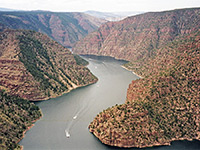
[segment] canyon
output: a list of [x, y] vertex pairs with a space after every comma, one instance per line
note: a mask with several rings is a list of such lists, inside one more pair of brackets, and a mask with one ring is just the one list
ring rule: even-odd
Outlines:
[[199, 66], [200, 42], [200, 33], [199, 29], [200, 21], [200, 8], [193, 8], [189, 9], [183, 9], [161, 12], [152, 12], [130, 17], [118, 22], [109, 22], [103, 25], [96, 31], [90, 34], [76, 44], [73, 51], [79, 54], [88, 54], [104, 56], [110, 56], [115, 58], [130, 61], [123, 66], [132, 71], [143, 78], [134, 81], [130, 84], [127, 92], [127, 96], [125, 104], [117, 105], [107, 109], [97, 115], [89, 126], [89, 130], [103, 143], [108, 145], [122, 147], [137, 147], [142, 148], [163, 145], [170, 145], [171, 142], [177, 140], [200, 140], [199, 124], [200, 112], [200, 96], [200, 70]]
[[67, 13], [61, 12], [63, 13], [44, 11], [15, 11], [13, 12], [0, 12], [0, 26], [5, 26], [6, 28], [15, 29], [21, 29], [32, 30], [46, 34], [51, 38], [66, 47], [72, 47], [75, 43], [77, 41], [81, 39], [87, 35], [89, 33], [95, 30], [102, 24], [106, 22], [106, 20], [97, 18], [83, 13], [75, 12], [65, 12]]
[[84, 65], [88, 63], [77, 55], [73, 55], [69, 50], [51, 39], [46, 35], [34, 31], [24, 30], [15, 30], [7, 29], [0, 33], [0, 70], [1, 68], [0, 77], [0, 98], [1, 126], [0, 149], [11, 149], [20, 148], [18, 142], [23, 138], [24, 134], [32, 125], [32, 124], [42, 116], [41, 110], [34, 104], [29, 101], [39, 101], [57, 97], [74, 89], [94, 83], [98, 80]]
[[200, 118], [200, 96], [200, 70], [199, 66], [200, 50], [200, 32], [191, 34], [172, 43], [166, 47], [158, 50], [158, 55], [153, 59], [148, 60], [143, 67], [142, 74], [138, 71], [135, 73], [146, 76], [141, 79], [133, 81], [129, 86], [127, 93], [127, 98], [125, 104], [119, 105], [109, 108], [98, 114], [91, 124], [89, 126], [90, 131], [104, 143], [104, 144], [121, 147], [137, 147], [141, 148], [164, 145], [170, 145], [171, 142], [177, 140], [188, 140], [190, 141], [195, 139], [200, 140], [199, 124]]
[[[126, 19], [116, 22], [111, 22], [105, 23], [105, 20], [100, 20], [81, 13], [61, 13], [34, 11], [32, 12], [0, 12], [0, 87], [1, 105], [0, 110], [3, 135], [0, 140], [0, 148], [5, 149], [8, 147], [11, 149], [21, 147], [17, 144], [22, 137], [24, 133], [31, 125], [34, 122], [42, 116], [40, 109], [29, 101], [39, 101], [57, 97], [74, 89], [96, 83], [98, 79], [84, 66], [88, 64], [83, 59], [66, 48], [64, 47], [73, 47], [73, 52], [79, 54], [88, 55], [110, 56], [122, 60], [129, 61], [122, 66], [142, 77], [131, 82], [127, 91], [127, 96], [124, 104], [117, 104], [99, 113], [89, 125], [89, 131], [95, 135], [101, 142], [107, 145], [121, 147], [136, 147], [140, 148], [167, 145], [176, 140], [200, 140], [200, 66], [200, 8], [192, 8], [188, 9], [182, 9], [160, 12], [151, 12], [126, 18]], [[36, 31], [24, 30], [13, 30], [7, 28], [20, 29], [30, 29]]]
[[181, 36], [188, 34], [199, 29], [200, 25], [200, 18], [199, 14], [200, 10], [199, 8], [189, 9], [183, 9], [161, 12], [151, 12], [129, 17], [121, 21], [115, 22], [110, 22], [106, 23], [99, 27], [97, 31], [93, 32], [85, 37], [84, 39], [77, 42], [73, 48], [73, 52], [80, 54], [88, 54], [115, 57], [113, 58], [126, 60], [135, 63], [141, 60], [141, 62], [147, 58], [153, 56], [156, 50], [164, 46], [170, 42]]

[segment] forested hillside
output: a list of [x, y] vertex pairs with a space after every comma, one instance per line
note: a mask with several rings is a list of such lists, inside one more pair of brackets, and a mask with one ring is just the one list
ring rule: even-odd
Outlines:
[[0, 66], [1, 70], [0, 75], [0, 88], [5, 90], [12, 95], [16, 95], [24, 99], [33, 100], [43, 100], [58, 96], [71, 90], [81, 86], [85, 86], [93, 83], [97, 81], [97, 79], [89, 70], [89, 69], [81, 65], [81, 58], [77, 65], [78, 56], [74, 57], [70, 51], [51, 39], [45, 35], [33, 31], [17, 30], [6, 30], [0, 34]]
[[40, 110], [35, 104], [31, 103], [28, 101], [14, 96], [10, 96], [4, 92], [5, 91], [0, 90], [0, 132], [1, 130], [0, 137], [0, 149], [3, 150], [7, 150], [20, 149], [20, 147], [18, 143], [23, 137], [24, 136], [24, 132], [30, 128], [34, 122], [40, 118], [42, 114]]
[[191, 140], [195, 139], [200, 140], [200, 60], [200, 32], [196, 30], [196, 32], [180, 38], [155, 51], [154, 57], [144, 59], [143, 63], [139, 63], [131, 64], [131, 66], [136, 65], [137, 68], [133, 67], [132, 69], [138, 74], [144, 77], [144, 78], [133, 81], [129, 86], [127, 93], [127, 98], [125, 104], [114, 106], [98, 114], [89, 127], [90, 131], [104, 143], [109, 145], [123, 147], [149, 147], [161, 145], [168, 145], [175, 140]]
[[13, 29], [25, 29], [32, 30], [47, 34], [50, 37], [64, 46], [69, 47], [73, 46], [75, 42], [81, 39], [87, 35], [89, 33], [97, 29], [101, 24], [106, 22], [106, 20], [101, 19], [82, 13], [75, 13], [70, 12], [62, 13], [51, 12], [39, 11], [17, 11], [13, 12], [0, 12], [0, 24], [2, 24], [8, 28]]

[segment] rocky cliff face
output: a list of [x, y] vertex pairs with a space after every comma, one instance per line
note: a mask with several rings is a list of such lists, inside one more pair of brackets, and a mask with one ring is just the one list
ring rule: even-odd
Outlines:
[[200, 34], [199, 30], [200, 20], [200, 8], [194, 9], [186, 9], [155, 13], [148, 13], [128, 18], [118, 22], [110, 22], [103, 25], [97, 31], [90, 34], [76, 44], [73, 51], [80, 54], [87, 54], [111, 56], [120, 59], [128, 60], [130, 62], [124, 66], [144, 78], [132, 82], [129, 86], [127, 93], [127, 98], [125, 104], [114, 106], [98, 114], [89, 126], [89, 130], [103, 143], [108, 145], [122, 147], [137, 147], [141, 148], [162, 145], [169, 145], [171, 141], [178, 140], [191, 140], [195, 139], [200, 140], [200, 92], [200, 68], [200, 64], [199, 60], [200, 56]]
[[75, 42], [81, 39], [87, 35], [89, 33], [97, 29], [101, 24], [106, 22], [105, 20], [96, 18], [85, 14], [83, 13], [65, 13], [43, 12], [35, 11], [37, 12], [32, 11], [34, 12], [0, 12], [0, 23], [7, 27], [7, 28], [16, 29], [27, 29], [37, 31], [44, 33], [64, 46], [69, 47], [73, 46]]
[[70, 51], [62, 46], [56, 42], [52, 40], [45, 35], [33, 31], [17, 30], [6, 30], [0, 34], [0, 66], [1, 70], [0, 75], [0, 89], [4, 89], [8, 93], [12, 95], [16, 95], [24, 99], [33, 100], [42, 100], [47, 99], [58, 96], [73, 89], [81, 86], [85, 86], [93, 83], [97, 81], [97, 79], [87, 68], [82, 65], [78, 65], [74, 57]]
[[141, 75], [145, 75], [146, 77], [132, 82], [129, 86], [127, 94], [127, 99], [125, 104], [114, 106], [98, 114], [89, 127], [90, 131], [104, 143], [109, 145], [123, 147], [149, 147], [161, 145], [169, 145], [171, 141], [178, 140], [191, 140], [195, 139], [200, 140], [200, 91], [200, 45], [200, 32], [199, 31], [174, 41], [163, 48], [157, 50], [155, 57], [144, 62], [142, 67], [135, 72]]
[[154, 55], [155, 50], [164, 46], [164, 45], [180, 36], [191, 33], [193, 31], [200, 28], [200, 8], [194, 9], [185, 9], [177, 10], [162, 12], [155, 12], [147, 13], [127, 18], [121, 21], [117, 22], [109, 22], [101, 26], [97, 31], [92, 33], [87, 36], [82, 40], [77, 43], [73, 49], [74, 52], [80, 54], [89, 54], [109, 56], [134, 62], [137, 61], [143, 60]]

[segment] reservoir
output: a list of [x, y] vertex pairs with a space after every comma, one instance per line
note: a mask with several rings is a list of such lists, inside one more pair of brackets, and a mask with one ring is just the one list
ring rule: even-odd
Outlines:
[[[109, 57], [83, 56], [89, 63], [88, 67], [94, 75], [98, 77], [98, 82], [92, 85], [76, 89], [60, 97], [40, 102], [36, 102], [36, 105], [40, 107], [44, 116], [38, 121], [35, 124], [26, 134], [24, 139], [18, 143], [23, 146], [25, 150], [102, 150], [119, 149], [119, 148], [107, 146], [103, 144], [94, 136], [89, 132], [88, 127], [90, 123], [98, 113], [116, 104], [121, 104], [125, 102], [127, 89], [132, 80], [138, 79], [138, 77], [131, 72], [124, 69], [120, 66], [125, 62], [123, 61], [119, 61]], [[194, 141], [190, 142], [188, 141], [177, 141], [173, 142], [171, 146], [165, 146], [150, 148], [145, 148], [148, 150], [187, 150], [200, 149], [200, 141]], [[133, 148], [129, 150], [140, 150], [136, 148]]]

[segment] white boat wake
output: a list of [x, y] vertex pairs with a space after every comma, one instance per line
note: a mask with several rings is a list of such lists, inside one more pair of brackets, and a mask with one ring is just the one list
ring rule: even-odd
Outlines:
[[77, 110], [74, 116], [73, 116], [71, 120], [67, 123], [67, 128], [65, 130], [66, 137], [69, 138], [71, 135], [69, 133], [74, 124], [79, 120], [76, 118], [80, 118], [80, 116], [81, 116], [89, 109], [90, 103], [94, 101], [94, 100], [92, 97], [91, 99], [81, 105], [78, 109], [78, 112]]

